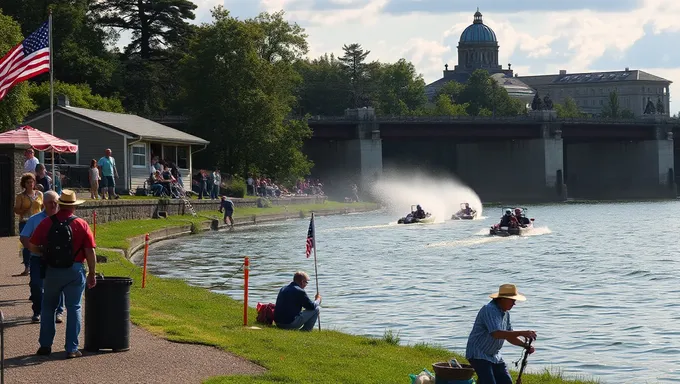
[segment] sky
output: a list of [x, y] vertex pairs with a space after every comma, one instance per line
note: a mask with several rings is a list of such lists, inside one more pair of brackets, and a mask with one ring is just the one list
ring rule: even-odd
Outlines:
[[457, 62], [457, 45], [461, 32], [472, 22], [477, 6], [482, 13], [484, 23], [495, 31], [500, 45], [499, 62], [505, 69], [510, 62], [513, 70], [521, 76], [557, 73], [561, 68], [569, 72], [639, 69], [675, 82], [671, 87], [671, 114], [680, 111], [680, 102], [673, 103], [674, 89], [680, 90], [680, 51], [676, 48], [680, 39], [680, 0], [479, 0], [475, 2], [460, 0], [193, 0], [198, 5], [195, 23], [211, 22], [210, 9], [221, 4], [234, 16], [244, 20], [264, 11], [285, 11], [287, 20], [297, 23], [307, 31], [310, 48], [309, 57], [317, 57], [325, 53], [341, 55], [343, 44], [358, 43], [371, 52], [367, 59], [393, 63], [402, 57], [412, 62], [428, 84], [441, 78], [445, 63], [452, 69]]

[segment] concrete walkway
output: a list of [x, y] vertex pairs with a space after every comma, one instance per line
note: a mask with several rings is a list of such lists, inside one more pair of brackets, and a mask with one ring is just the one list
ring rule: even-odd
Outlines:
[[[18, 237], [0, 238], [0, 306], [5, 318], [5, 383], [36, 383], [44, 381], [71, 383], [199, 383], [212, 376], [263, 373], [265, 369], [241, 358], [212, 347], [188, 344], [173, 343], [153, 335], [139, 327], [131, 326], [131, 347], [130, 351], [115, 353], [109, 352], [91, 353], [83, 351], [83, 357], [66, 360], [63, 347], [65, 323], [58, 324], [52, 355], [48, 357], [37, 356], [39, 324], [31, 324], [32, 313], [29, 298], [29, 277], [12, 277], [23, 270], [19, 256]], [[84, 346], [84, 327], [81, 327], [80, 346]]]

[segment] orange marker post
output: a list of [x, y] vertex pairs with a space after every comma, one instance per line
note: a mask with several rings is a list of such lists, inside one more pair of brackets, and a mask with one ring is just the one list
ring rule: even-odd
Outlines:
[[149, 234], [147, 233], [145, 237], [145, 247], [144, 252], [143, 269], [142, 284], [142, 288], [145, 288], [146, 282], [147, 262], [148, 254], [149, 238]]
[[243, 321], [244, 319], [243, 325], [247, 327], [248, 321], [248, 299], [249, 277], [249, 257], [246, 256], [244, 263], [244, 302]]
[[97, 215], [96, 214], [96, 210], [93, 210], [93, 235], [96, 240], [96, 219]]

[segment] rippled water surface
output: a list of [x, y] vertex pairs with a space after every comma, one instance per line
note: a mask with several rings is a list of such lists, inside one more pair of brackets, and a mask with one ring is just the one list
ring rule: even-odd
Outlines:
[[[538, 332], [537, 353], [530, 358], [529, 371], [554, 366], [568, 374], [593, 376], [607, 383], [629, 383], [680, 382], [680, 265], [678, 253], [680, 228], [680, 202], [667, 202], [529, 207], [529, 216], [536, 218], [537, 230], [532, 237], [488, 238], [485, 230], [500, 214], [500, 209], [485, 208], [486, 220], [447, 222], [428, 225], [389, 225], [398, 218], [381, 212], [316, 218], [319, 285], [323, 297], [322, 326], [356, 334], [381, 337], [386, 329], [398, 331], [403, 343], [425, 342], [439, 344], [451, 350], [464, 353], [467, 337], [479, 308], [487, 302], [487, 296], [503, 283], [514, 282], [529, 299], [512, 310], [514, 329], [532, 328]], [[294, 220], [184, 238], [151, 248], [149, 270], [156, 275], [185, 278], [189, 283], [242, 299], [242, 274], [232, 276], [246, 255], [251, 256], [251, 303], [275, 301], [278, 289], [291, 281], [294, 270], [307, 270], [314, 279], [313, 258], [305, 258], [305, 238], [309, 220]], [[507, 362], [517, 360], [521, 350], [506, 343], [503, 351]], [[312, 280], [307, 289], [311, 296], [316, 291]]]

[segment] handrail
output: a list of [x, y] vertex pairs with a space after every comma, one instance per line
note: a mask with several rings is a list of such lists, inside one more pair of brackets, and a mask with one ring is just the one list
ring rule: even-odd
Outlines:
[[4, 316], [1, 310], [0, 311], [0, 384], [4, 384], [4, 365], [5, 367], [4, 360], [4, 327], [5, 329], [4, 320]]

